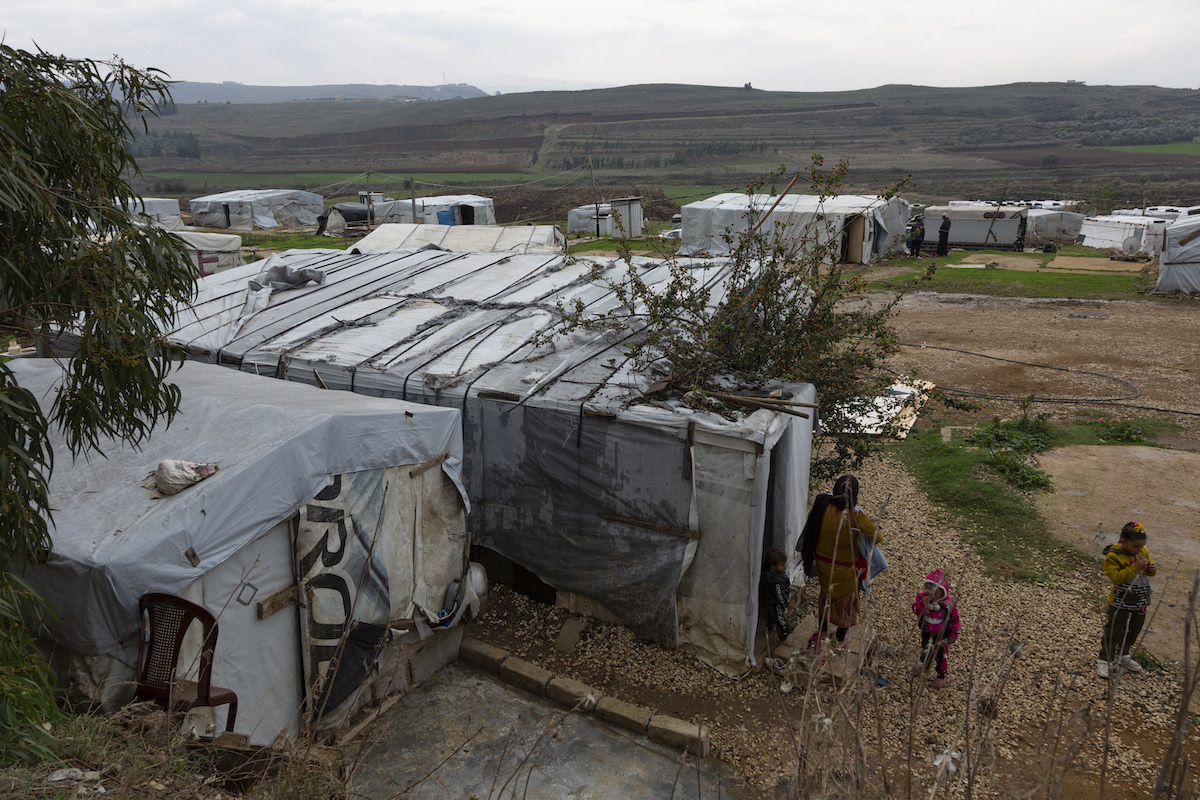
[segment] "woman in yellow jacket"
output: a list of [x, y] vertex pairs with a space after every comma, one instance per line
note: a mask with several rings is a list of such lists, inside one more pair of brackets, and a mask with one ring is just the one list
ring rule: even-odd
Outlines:
[[819, 630], [809, 640], [809, 649], [818, 649], [831, 624], [835, 629], [836, 640], [843, 649], [848, 630], [858, 622], [861, 594], [861, 582], [866, 576], [869, 554], [860, 547], [860, 537], [871, 546], [881, 544], [882, 540], [873, 521], [858, 506], [859, 481], [852, 475], [843, 475], [835, 482], [832, 493], [817, 496], [800, 540], [802, 562], [807, 576], [818, 576], [820, 587], [818, 606]]

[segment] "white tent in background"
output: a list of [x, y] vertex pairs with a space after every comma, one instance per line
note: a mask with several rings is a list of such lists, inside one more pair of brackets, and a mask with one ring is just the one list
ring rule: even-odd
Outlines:
[[242, 241], [240, 235], [182, 230], [174, 232], [183, 242], [193, 263], [198, 269], [201, 275], [207, 275], [245, 264], [241, 249]]
[[925, 248], [937, 242], [943, 213], [949, 214], [951, 224], [948, 243], [952, 247], [979, 247], [1019, 249], [1023, 247], [1027, 233], [1027, 223], [1030, 209], [1020, 206], [962, 203], [952, 203], [946, 206], [931, 206], [924, 209], [925, 233]]
[[1026, 235], [1028, 240], [1061, 238], [1065, 237], [1073, 239], [1079, 234], [1085, 215], [1055, 209], [1031, 208], [1027, 213]]
[[[294, 250], [201, 280], [195, 303], [182, 309], [168, 338], [199, 358], [247, 371], [376, 396], [448, 406], [462, 410], [472, 541], [499, 564], [519, 564], [553, 588], [559, 605], [589, 613], [614, 615], [640, 636], [686, 649], [729, 673], [740, 674], [753, 664], [760, 570], [766, 548], [779, 547], [792, 556], [807, 511], [813, 419], [755, 406], [734, 419], [649, 397], [657, 377], [637, 370], [606, 332], [587, 331], [555, 336], [559, 300], [572, 309], [577, 299], [591, 315], [619, 307], [619, 298], [591, 278], [594, 269], [615, 277], [627, 267], [618, 261], [568, 258], [562, 254], [454, 253], [437, 250], [400, 250], [359, 254], [335, 251]], [[261, 296], [250, 286], [261, 270], [319, 270], [323, 280]], [[733, 267], [726, 258], [681, 263], [718, 297]], [[634, 258], [633, 266], [650, 286], [669, 279], [671, 266], [655, 259]], [[785, 399], [814, 403], [816, 389], [807, 383], [778, 386]]]
[[840, 260], [849, 263], [869, 263], [887, 253], [902, 250], [906, 226], [909, 216], [909, 204], [899, 198], [842, 195], [824, 198], [811, 195], [786, 194], [776, 206], [777, 196], [726, 193], [683, 206], [680, 254], [686, 256], [717, 256], [730, 254], [732, 248], [726, 238], [750, 230], [770, 210], [769, 215], [757, 230], [766, 235], [783, 237], [789, 248], [802, 247], [815, 242], [826, 243], [835, 237], [840, 238]]
[[585, 235], [596, 235], [623, 238], [636, 238], [642, 235], [644, 227], [642, 197], [627, 197], [582, 206], [568, 211], [567, 224], [567, 232]]
[[266, 228], [316, 225], [318, 216], [323, 212], [324, 200], [320, 195], [302, 190], [266, 189], [262, 190], [236, 190], [195, 198], [189, 203], [194, 225], [201, 227], [249, 230], [255, 227]]
[[1161, 292], [1200, 293], [1200, 215], [1196, 216], [1184, 216], [1166, 229], [1164, 247], [1160, 256], [1159, 274], [1155, 290]]
[[167, 230], [180, 230], [184, 228], [179, 201], [173, 198], [148, 198], [136, 197], [129, 200], [129, 213], [136, 217], [146, 217], [152, 224]]
[[1084, 218], [1079, 235], [1081, 243], [1085, 246], [1101, 249], [1114, 248], [1131, 255], [1140, 253], [1155, 257], [1161, 252], [1164, 234], [1169, 224], [1167, 220], [1148, 216], [1116, 215], [1104, 215]]
[[[448, 589], [457, 581], [469, 588], [481, 583], [476, 573], [464, 582], [466, 558], [465, 495], [461, 486], [461, 431], [459, 411], [289, 384], [190, 361], [170, 376], [182, 392], [181, 410], [170, 426], [161, 425], [136, 449], [120, 441], [102, 440], [103, 456], [57, 459], [49, 487], [54, 510], [51, 558], [28, 568], [24, 577], [50, 604], [42, 635], [52, 642], [54, 663], [76, 692], [111, 706], [132, 694], [138, 635], [137, 602], [149, 590], [179, 595], [203, 606], [219, 618], [212, 683], [236, 691], [239, 701], [236, 730], [260, 745], [296, 731], [298, 720], [318, 731], [339, 732], [365, 704], [410, 688], [414, 676], [427, 675], [456, 656], [462, 628], [451, 627], [476, 594], [466, 591], [454, 617], [440, 620]], [[167, 458], [218, 464], [215, 474], [177, 493], [157, 499], [141, 484]], [[19, 382], [45, 403], [64, 373], [59, 363], [47, 358], [10, 361]], [[59, 433], [52, 443], [56, 452], [67, 452]], [[225, 708], [221, 708], [216, 729], [224, 730]], [[183, 663], [194, 663], [194, 642]], [[343, 639], [346, 656], [334, 656]]]
[[492, 225], [454, 226], [402, 223], [389, 223], [380, 225], [356, 243], [351, 250], [355, 252], [386, 251], [434, 246], [446, 250], [457, 252], [559, 253], [565, 251], [565, 238], [559, 228], [553, 225], [525, 226], [498, 226]]

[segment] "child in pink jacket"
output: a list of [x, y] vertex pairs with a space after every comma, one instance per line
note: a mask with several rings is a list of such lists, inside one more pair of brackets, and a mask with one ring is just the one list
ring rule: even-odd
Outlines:
[[956, 603], [950, 595], [949, 586], [941, 569], [936, 569], [927, 576], [922, 591], [916, 596], [912, 609], [917, 616], [921, 639], [922, 654], [920, 663], [913, 668], [913, 677], [918, 677], [930, 668], [935, 659], [937, 676], [932, 683], [934, 688], [943, 688], [948, 669], [948, 651], [951, 644], [957, 640], [960, 624], [959, 615]]

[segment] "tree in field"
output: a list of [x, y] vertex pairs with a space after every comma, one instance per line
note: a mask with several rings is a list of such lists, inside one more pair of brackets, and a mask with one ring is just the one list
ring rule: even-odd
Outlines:
[[52, 499], [47, 490], [54, 456], [46, 439], [50, 424], [62, 426], [72, 456], [98, 448], [104, 436], [140, 442], [160, 419], [170, 419], [179, 408], [179, 389], [166, 381], [173, 363], [159, 331], [159, 320], [171, 320], [174, 306], [191, 298], [197, 274], [174, 236], [133, 222], [125, 209], [134, 194], [126, 179], [138, 169], [126, 149], [132, 120], [141, 123], [169, 98], [168, 84], [157, 70], [137, 70], [121, 61], [95, 62], [0, 47], [0, 333], [25, 339], [46, 328], [70, 328], [78, 337], [78, 356], [65, 363], [67, 376], [48, 409], [19, 385], [8, 365], [0, 364], [0, 760], [35, 759], [51, 754], [42, 722], [54, 716], [53, 675], [32, 648], [31, 634], [23, 622], [37, 621], [44, 605], [19, 577], [25, 564], [49, 556]]
[[[614, 279], [597, 270], [593, 278], [615, 293], [620, 306], [600, 316], [590, 316], [579, 299], [573, 307], [561, 307], [563, 332], [579, 328], [620, 331], [621, 342], [639, 366], [665, 370], [666, 390], [699, 407], [736, 414], [714, 395], [727, 393], [730, 380], [753, 388], [775, 380], [814, 383], [820, 406], [821, 434], [814, 449], [812, 480], [822, 481], [857, 467], [873, 451], [878, 437], [866, 436], [860, 419], [893, 380], [881, 367], [895, 348], [895, 336], [888, 322], [895, 300], [876, 304], [863, 294], [863, 280], [840, 261], [841, 231], [819, 221], [800, 237], [777, 235], [769, 226], [726, 237], [731, 247], [730, 268], [719, 297], [684, 260], [668, 260], [669, 279], [649, 285], [627, 256], [627, 269]], [[823, 174], [821, 157], [815, 154], [807, 176], [811, 192], [825, 199], [838, 194], [848, 170], [845, 161]], [[749, 195], [777, 192], [769, 183], [783, 176], [783, 169], [749, 186]], [[769, 206], [754, 209], [759, 220], [769, 214]], [[898, 186], [880, 196], [893, 197]]]

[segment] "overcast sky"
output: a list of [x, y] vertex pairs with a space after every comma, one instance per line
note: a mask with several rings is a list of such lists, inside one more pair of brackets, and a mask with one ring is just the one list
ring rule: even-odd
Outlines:
[[157, 67], [176, 80], [274, 85], [363, 83], [424, 85], [465, 82], [488, 92], [586, 88], [644, 83], [683, 83], [795, 91], [848, 90], [895, 83], [941, 86], [976, 86], [1028, 81], [1085, 81], [1090, 84], [1142, 84], [1193, 88], [1200, 79], [1200, 50], [1193, 41], [1200, 28], [1200, 2], [1185, 0], [1138, 4], [1123, 0], [1050, 0], [910, 2], [833, 2], [608, 0], [593, 3], [530, 0], [424, 3], [332, 3], [327, 0], [251, 0], [205, 3], [189, 0], [2, 0], [0, 30], [7, 45], [27, 50], [36, 45], [54, 54], [101, 59], [117, 55], [138, 67]]

